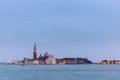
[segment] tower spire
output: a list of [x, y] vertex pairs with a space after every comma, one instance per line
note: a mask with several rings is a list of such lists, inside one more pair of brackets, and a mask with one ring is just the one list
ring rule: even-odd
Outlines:
[[38, 50], [36, 48], [36, 43], [34, 43], [34, 51]]
[[33, 59], [37, 59], [37, 52], [36, 43], [34, 43], [33, 54]]

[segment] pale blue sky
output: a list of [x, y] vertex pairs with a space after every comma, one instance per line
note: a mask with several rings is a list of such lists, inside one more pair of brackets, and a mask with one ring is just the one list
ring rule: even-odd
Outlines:
[[32, 58], [32, 52], [34, 41], [35, 43], [36, 41], [39, 54], [44, 52], [47, 51], [51, 54], [56, 55], [54, 56], [60, 58], [65, 57], [85, 57], [93, 61], [96, 61], [104, 59], [120, 59], [120, 1], [118, 0], [18, 0], [0, 0], [0, 61], [23, 59], [25, 57]]

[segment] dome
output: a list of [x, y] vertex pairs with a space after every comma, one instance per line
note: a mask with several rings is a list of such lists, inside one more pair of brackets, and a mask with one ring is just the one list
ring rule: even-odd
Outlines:
[[46, 57], [50, 56], [49, 55], [47, 51], [44, 55]]

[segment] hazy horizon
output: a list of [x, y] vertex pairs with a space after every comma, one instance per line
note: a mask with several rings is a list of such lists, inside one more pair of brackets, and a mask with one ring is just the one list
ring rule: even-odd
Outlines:
[[0, 38], [1, 36], [0, 42], [1, 46], [0, 47], [0, 62], [10, 60], [10, 61], [23, 59], [25, 57], [32, 58], [34, 42], [36, 42], [37, 46], [38, 56], [41, 52], [43, 54], [47, 51], [51, 54], [58, 58], [69, 57], [80, 57], [87, 58], [92, 61], [96, 61], [104, 59], [120, 59], [120, 35], [119, 37], [120, 31], [120, 1], [118, 0], [115, 1], [111, 0], [107, 0], [103, 1], [99, 0], [83, 0], [85, 1], [79, 0], [31, 0], [18, 0], [20, 1], [12, 0], [1, 0], [0, 3]]

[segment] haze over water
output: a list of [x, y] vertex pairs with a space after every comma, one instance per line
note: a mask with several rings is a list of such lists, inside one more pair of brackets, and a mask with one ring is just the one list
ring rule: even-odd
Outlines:
[[93, 64], [89, 65], [27, 65], [23, 66], [19, 65], [0, 65], [0, 79], [3, 80], [120, 80], [120, 65], [98, 65]]

